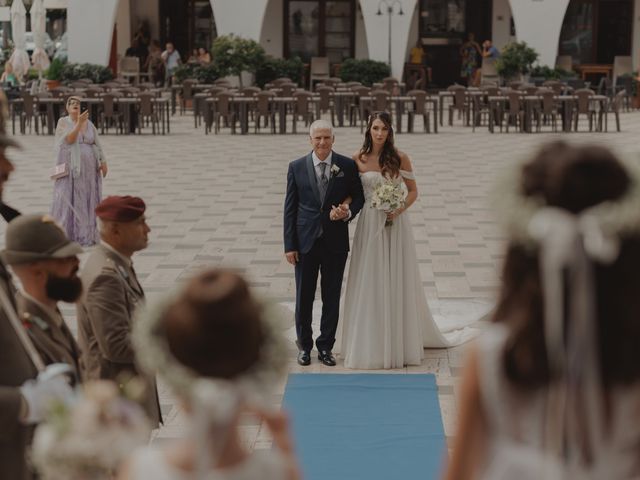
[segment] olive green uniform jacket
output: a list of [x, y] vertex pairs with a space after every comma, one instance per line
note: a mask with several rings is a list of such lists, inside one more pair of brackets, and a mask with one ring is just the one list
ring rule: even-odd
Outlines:
[[81, 375], [79, 363], [79, 349], [72, 334], [58, 310], [50, 311], [19, 292], [16, 297], [18, 311], [22, 320], [26, 327], [30, 337], [46, 365], [57, 363], [64, 363], [70, 365], [74, 370], [76, 383], [81, 381]]
[[122, 380], [122, 374], [138, 374], [145, 382], [146, 389], [145, 397], [142, 402], [154, 428], [162, 422], [155, 378], [148, 375], [142, 375], [136, 365], [131, 339], [131, 334], [135, 309], [144, 302], [144, 292], [129, 261], [101, 244], [96, 246], [86, 262], [81, 274], [84, 290], [82, 301], [77, 304], [78, 332], [78, 341], [81, 352], [81, 368], [84, 381], [99, 379]]
[[[37, 371], [18, 338], [3, 308], [0, 306], [0, 479], [23, 480], [33, 478], [26, 461], [26, 450], [31, 438], [32, 428], [24, 425], [19, 421], [22, 402], [22, 398], [19, 388], [24, 382], [37, 376]], [[15, 301], [15, 290], [5, 266], [0, 261], [0, 286], [8, 295], [11, 300]]]

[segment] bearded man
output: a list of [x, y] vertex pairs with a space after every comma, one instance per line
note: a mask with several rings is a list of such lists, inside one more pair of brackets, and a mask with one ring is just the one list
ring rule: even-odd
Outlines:
[[79, 262], [77, 255], [83, 252], [80, 245], [69, 240], [63, 229], [49, 215], [22, 215], [11, 221], [8, 225], [6, 233], [6, 248], [1, 255], [4, 262], [9, 265], [20, 280], [22, 288], [16, 296], [18, 313], [34, 345], [40, 354], [45, 364], [64, 363], [72, 367], [75, 372], [76, 380], [80, 381], [79, 350], [75, 340], [58, 308], [58, 301], [73, 303], [80, 298], [82, 291], [82, 282], [78, 276]]

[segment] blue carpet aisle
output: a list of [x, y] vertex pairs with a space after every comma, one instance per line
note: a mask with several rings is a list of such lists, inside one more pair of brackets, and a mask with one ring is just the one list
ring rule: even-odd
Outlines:
[[419, 478], [425, 480], [438, 478], [444, 458], [446, 443], [434, 375], [402, 374], [290, 374], [282, 403], [291, 415], [296, 446], [305, 480], [396, 480]]

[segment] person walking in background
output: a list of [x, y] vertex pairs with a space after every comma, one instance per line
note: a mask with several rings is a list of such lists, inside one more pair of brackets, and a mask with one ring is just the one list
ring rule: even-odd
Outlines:
[[148, 72], [154, 85], [158, 86], [163, 84], [165, 79], [165, 70], [164, 61], [162, 57], [162, 49], [158, 40], [153, 40], [149, 49], [149, 54], [146, 62], [143, 68], [143, 72]]
[[636, 164], [622, 162], [602, 146], [571, 146], [561, 141], [544, 146], [533, 159], [507, 177], [496, 195], [499, 216], [510, 236], [503, 268], [502, 285], [493, 325], [488, 328], [469, 354], [461, 391], [461, 408], [455, 446], [445, 479], [529, 480], [590, 479], [626, 480], [640, 477], [637, 447], [640, 443], [640, 424], [637, 420], [640, 401], [640, 364], [637, 360], [640, 343], [640, 171]]
[[171, 85], [172, 79], [173, 74], [176, 68], [182, 63], [180, 55], [171, 41], [166, 44], [166, 50], [162, 54], [162, 58], [164, 62], [165, 66], [165, 85]]
[[467, 41], [460, 46], [461, 64], [461, 77], [466, 80], [468, 86], [476, 86], [478, 79], [479, 60], [482, 53], [480, 46], [475, 40], [475, 33], [469, 33]]
[[[149, 228], [144, 215], [146, 208], [144, 201], [138, 197], [124, 196], [109, 196], [96, 207], [96, 213], [100, 220], [100, 233], [101, 241], [88, 258], [81, 274], [84, 290], [82, 301], [77, 305], [78, 339], [82, 352], [83, 377], [87, 380], [107, 379], [122, 382], [124, 376], [138, 375], [138, 371], [130, 338], [134, 313], [137, 307], [144, 302], [144, 291], [133, 268], [132, 255], [147, 248]], [[141, 378], [145, 384], [145, 395], [142, 403], [155, 429], [162, 422], [154, 376], [146, 376]]]
[[68, 238], [84, 246], [94, 245], [98, 239], [95, 210], [101, 199], [102, 191], [102, 178], [108, 173], [107, 164], [99, 140], [97, 130], [88, 117], [88, 111], [81, 112], [81, 99], [72, 95], [67, 101], [66, 107], [68, 114], [58, 121], [55, 139], [56, 167], [52, 176], [55, 181], [53, 191], [53, 199], [51, 214], [62, 226], [66, 231]]
[[79, 268], [79, 260], [77, 256], [83, 252], [81, 246], [67, 238], [62, 228], [48, 215], [23, 215], [9, 223], [6, 232], [6, 248], [0, 254], [4, 263], [10, 266], [20, 281], [22, 288], [17, 295], [18, 312], [32, 341], [46, 364], [64, 363], [72, 367], [76, 380], [80, 381], [79, 350], [77, 344], [58, 307], [58, 301], [72, 303], [79, 299], [82, 292], [82, 283], [77, 275]]

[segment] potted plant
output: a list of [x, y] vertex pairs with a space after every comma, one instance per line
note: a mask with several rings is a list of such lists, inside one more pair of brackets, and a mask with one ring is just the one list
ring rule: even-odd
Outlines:
[[302, 61], [299, 57], [289, 58], [275, 58], [268, 55], [256, 71], [256, 84], [262, 88], [268, 83], [278, 78], [284, 77], [291, 78], [292, 81], [299, 84], [301, 82], [304, 65]]
[[240, 88], [243, 86], [242, 72], [248, 72], [254, 75], [266, 57], [263, 47], [256, 41], [239, 37], [232, 34], [218, 37], [213, 43], [211, 53], [213, 58], [213, 62], [220, 76], [238, 76]]
[[513, 42], [506, 45], [501, 53], [500, 57], [496, 60], [495, 65], [497, 71], [505, 80], [516, 79], [526, 81], [534, 63], [536, 62], [539, 56], [537, 52], [526, 44], [526, 42]]
[[387, 63], [368, 59], [347, 59], [343, 61], [340, 70], [340, 77], [343, 82], [357, 81], [369, 87], [374, 83], [382, 82], [383, 79], [390, 76], [390, 68]]
[[46, 73], [47, 83], [47, 88], [51, 90], [61, 85], [63, 71], [67, 62], [57, 58], [52, 60], [48, 69]]

